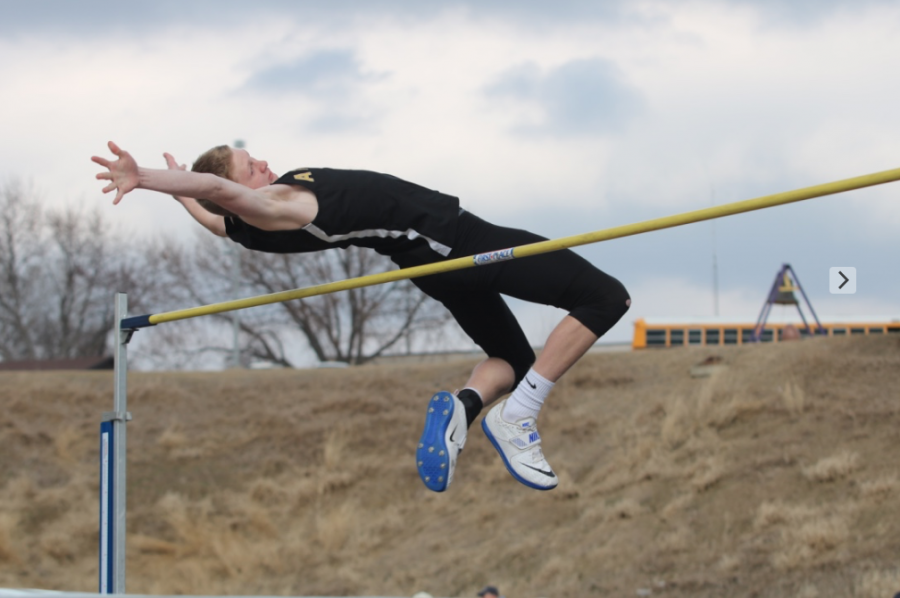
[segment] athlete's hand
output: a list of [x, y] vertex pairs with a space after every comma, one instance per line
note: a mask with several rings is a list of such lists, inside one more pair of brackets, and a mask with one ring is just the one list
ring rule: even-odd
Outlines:
[[166, 152], [162, 155], [165, 159], [169, 170], [186, 170], [186, 165], [184, 164], [179, 165], [172, 155]]
[[114, 142], [110, 141], [108, 144], [109, 150], [119, 159], [112, 161], [96, 156], [91, 157], [94, 162], [108, 169], [108, 172], [101, 172], [96, 175], [97, 180], [107, 180], [111, 182], [102, 190], [105, 194], [117, 189], [116, 196], [112, 203], [118, 204], [122, 197], [136, 188], [139, 182], [139, 172], [137, 163], [128, 152], [118, 147]]
[[[167, 152], [164, 152], [163, 156], [166, 162], [168, 170], [177, 170], [186, 171], [186, 165], [184, 164], [179, 165], [172, 155]], [[173, 198], [180, 203], [184, 204], [189, 198], [183, 196], [173, 195]]]

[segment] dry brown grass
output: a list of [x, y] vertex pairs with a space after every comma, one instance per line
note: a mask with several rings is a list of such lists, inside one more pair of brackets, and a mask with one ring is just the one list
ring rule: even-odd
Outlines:
[[856, 580], [855, 595], [861, 598], [872, 598], [891, 597], [896, 594], [896, 590], [900, 585], [900, 568], [895, 567], [890, 569], [867, 571], [860, 574]]
[[781, 389], [781, 393], [785, 408], [792, 415], [798, 416], [805, 410], [806, 404], [806, 399], [805, 394], [802, 388], [792, 381], [788, 381]]
[[[410, 595], [422, 589], [439, 596], [471, 596], [486, 583], [497, 584], [507, 596], [651, 596], [888, 597], [900, 590], [900, 521], [896, 516], [900, 370], [900, 338], [816, 339], [784, 345], [589, 355], [559, 383], [540, 418], [546, 453], [560, 475], [560, 488], [548, 493], [533, 492], [513, 481], [477, 427], [473, 427], [452, 488], [440, 495], [426, 492], [417, 477], [412, 457], [427, 397], [437, 388], [457, 388], [473, 363], [366, 367], [343, 370], [131, 374], [130, 390], [128, 591], [135, 594]], [[98, 416], [110, 408], [112, 387], [109, 373], [4, 374], [0, 383], [0, 586], [95, 591]], [[714, 355], [727, 367], [708, 378], [691, 378], [691, 367]]]
[[802, 473], [808, 480], [816, 482], [831, 482], [846, 478], [857, 470], [859, 462], [859, 454], [845, 449], [832, 456], [821, 459], [811, 466], [803, 468]]
[[860, 492], [863, 498], [870, 499], [878, 501], [894, 497], [900, 492], [900, 482], [896, 475], [889, 475], [873, 480], [867, 480], [860, 483]]

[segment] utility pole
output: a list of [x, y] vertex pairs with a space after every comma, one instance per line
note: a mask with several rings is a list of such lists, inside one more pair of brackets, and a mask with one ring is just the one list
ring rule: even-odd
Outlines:
[[[717, 251], [716, 234], [716, 219], [711, 219], [712, 245], [712, 278], [713, 286], [714, 316], [719, 317], [719, 301]], [[713, 207], [716, 205], [715, 198], [715, 190], [713, 184], [710, 185], [711, 197], [711, 203]]]
[[[232, 312], [232, 333], [233, 341], [231, 363], [231, 368], [240, 368], [243, 366], [241, 358], [241, 353], [239, 341], [240, 321], [238, 311], [236, 310]], [[237, 244], [232, 244], [231, 283], [231, 299], [238, 298], [240, 273], [240, 254]], [[245, 149], [245, 142], [240, 139], [234, 141], [234, 149]]]

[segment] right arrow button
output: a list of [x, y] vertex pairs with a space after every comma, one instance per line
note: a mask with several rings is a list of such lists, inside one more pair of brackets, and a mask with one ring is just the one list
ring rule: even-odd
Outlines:
[[842, 289], [846, 285], [849, 280], [844, 274], [843, 272], [839, 270], [838, 273], [844, 280], [845, 281], [841, 283], [838, 288], [839, 290]]
[[829, 291], [833, 294], [855, 294], [856, 290], [856, 267], [832, 267], [829, 271]]

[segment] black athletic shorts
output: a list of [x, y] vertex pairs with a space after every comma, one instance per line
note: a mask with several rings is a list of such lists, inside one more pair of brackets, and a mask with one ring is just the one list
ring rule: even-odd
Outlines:
[[[413, 283], [425, 293], [443, 304], [451, 313], [461, 327], [488, 356], [504, 359], [514, 368], [517, 384], [534, 362], [535, 355], [522, 329], [501, 295], [564, 309], [599, 337], [606, 333], [627, 311], [629, 297], [622, 284], [570, 250], [561, 250], [548, 253], [412, 279]], [[524, 230], [502, 227], [487, 222], [468, 212], [460, 213], [455, 246], [447, 258], [441, 258], [432, 252], [411, 253], [392, 256], [393, 260], [404, 268], [524, 245], [547, 239]]]

